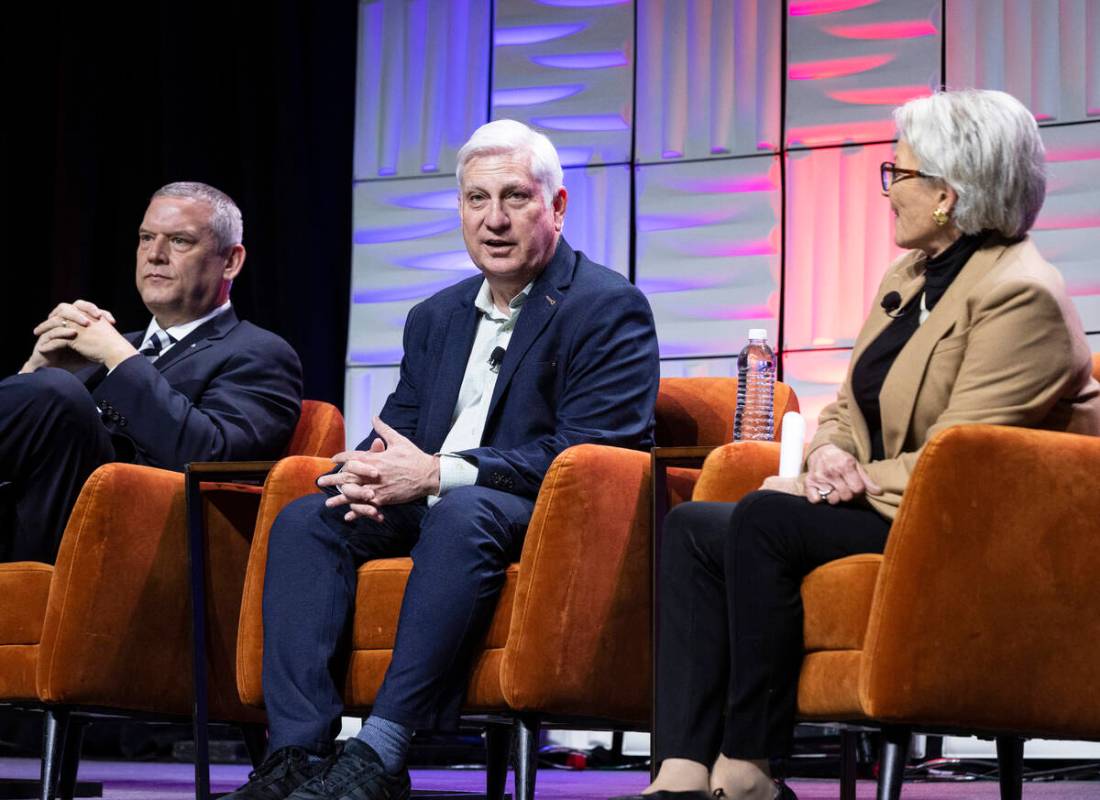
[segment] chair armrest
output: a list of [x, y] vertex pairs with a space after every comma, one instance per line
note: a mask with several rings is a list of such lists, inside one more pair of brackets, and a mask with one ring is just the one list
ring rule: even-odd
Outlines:
[[316, 478], [333, 468], [333, 461], [327, 458], [304, 456], [291, 456], [278, 461], [269, 474], [264, 484], [243, 586], [237, 643], [236, 662], [237, 688], [241, 701], [251, 706], [262, 707], [262, 663], [263, 643], [262, 620], [262, 599], [269, 533], [276, 516], [290, 502], [300, 497], [317, 491]]
[[750, 492], [758, 490], [766, 477], [778, 474], [780, 446], [777, 442], [744, 441], [726, 444], [714, 450], [707, 458], [695, 487], [692, 499], [696, 501], [735, 502]]
[[[101, 466], [88, 478], [70, 516], [60, 548], [46, 610], [36, 680], [41, 700], [186, 715], [191, 712], [189, 583], [186, 544], [184, 478], [183, 474], [139, 465], [114, 463]], [[239, 705], [233, 675], [239, 601], [260, 488], [215, 482], [202, 484], [202, 503], [207, 526], [208, 648], [211, 718], [253, 720], [259, 717]]]
[[510, 628], [501, 668], [501, 687], [511, 709], [636, 721], [648, 721], [650, 698], [650, 530], [651, 498], [649, 453], [588, 444], [568, 448], [553, 462], [543, 482], [524, 544]]
[[1095, 587], [1100, 568], [1100, 490], [1100, 438], [988, 425], [951, 427], [926, 445], [907, 487], [884, 554], [863, 651], [859, 691], [864, 711], [877, 719], [993, 731], [1017, 731], [1063, 738], [1100, 738], [1100, 695], [1094, 690], [1100, 675], [1100, 596]]

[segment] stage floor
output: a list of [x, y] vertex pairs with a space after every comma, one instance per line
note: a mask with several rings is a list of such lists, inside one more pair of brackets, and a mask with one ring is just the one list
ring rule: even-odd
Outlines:
[[[193, 797], [192, 770], [189, 764], [150, 762], [116, 762], [87, 760], [81, 763], [79, 779], [103, 783], [103, 800], [182, 800]], [[540, 800], [602, 800], [615, 795], [638, 791], [646, 785], [646, 773], [639, 771], [578, 771], [543, 769], [538, 774], [537, 795]], [[907, 782], [903, 791], [902, 800], [996, 800], [999, 795], [997, 783], [991, 782], [965, 783], [929, 783]], [[450, 769], [446, 770], [415, 770], [412, 774], [413, 788], [420, 789], [484, 791], [484, 773], [479, 769]], [[1024, 800], [1100, 800], [1100, 781], [1086, 782], [1025, 783]], [[801, 800], [836, 800], [840, 789], [834, 780], [792, 780], [791, 785]], [[234, 765], [215, 765], [212, 770], [212, 788], [223, 793], [232, 789], [247, 779], [248, 767]], [[37, 760], [0, 758], [0, 778], [37, 778]], [[874, 799], [874, 783], [861, 780], [858, 790], [858, 800]], [[513, 790], [510, 777], [508, 791]]]

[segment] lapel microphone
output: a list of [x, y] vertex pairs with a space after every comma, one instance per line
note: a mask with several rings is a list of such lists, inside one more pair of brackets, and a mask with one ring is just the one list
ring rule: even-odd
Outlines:
[[890, 291], [882, 299], [881, 306], [887, 315], [892, 318], [898, 318], [904, 315], [904, 311], [900, 312], [898, 310], [901, 305], [901, 296], [899, 292], [895, 291]]
[[489, 357], [488, 362], [491, 372], [498, 373], [506, 352], [505, 348], [498, 346], [494, 348]]

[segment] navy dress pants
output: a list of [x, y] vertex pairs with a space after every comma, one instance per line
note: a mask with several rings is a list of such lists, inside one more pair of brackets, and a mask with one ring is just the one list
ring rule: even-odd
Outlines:
[[96, 467], [115, 459], [115, 452], [109, 433], [100, 420], [99, 410], [84, 384], [70, 373], [59, 368], [42, 368], [33, 373], [15, 375], [0, 381], [0, 485], [0, 505], [6, 518], [0, 524], [0, 561], [35, 561], [53, 563], [71, 510], [86, 479]]
[[328, 509], [323, 505], [328, 494], [313, 494], [294, 501], [279, 514], [271, 530], [263, 599], [264, 644], [263, 687], [269, 722], [269, 752], [293, 745], [322, 753], [330, 747], [343, 708], [339, 690], [348, 656], [350, 619], [354, 605], [358, 566], [370, 559], [411, 555], [414, 564], [403, 600], [392, 660], [372, 711], [379, 716], [417, 729], [454, 725], [464, 696], [473, 647], [487, 628], [509, 564], [518, 558], [534, 501], [486, 487], [470, 486], [454, 489], [429, 509], [424, 501], [383, 508], [384, 523], [361, 518], [349, 524], [342, 519], [347, 507]]
[[803, 610], [800, 589], [803, 577], [820, 565], [852, 554], [883, 552], [891, 523], [868, 506], [812, 504], [801, 496], [758, 490], [736, 503], [685, 503], [671, 510], [665, 521], [659, 567], [656, 716], [657, 759], [684, 758], [710, 765], [719, 753], [738, 759], [782, 758], [789, 754], [797, 700], [797, 686], [803, 651]]

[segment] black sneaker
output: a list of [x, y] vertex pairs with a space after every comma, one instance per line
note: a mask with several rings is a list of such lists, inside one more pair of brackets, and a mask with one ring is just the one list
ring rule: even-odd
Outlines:
[[297, 788], [322, 771], [329, 763], [328, 759], [310, 761], [308, 752], [301, 747], [284, 747], [270, 755], [260, 766], [250, 773], [248, 782], [230, 794], [223, 796], [222, 800], [284, 800]]
[[408, 770], [404, 767], [395, 776], [386, 772], [379, 756], [370, 746], [355, 738], [346, 741], [339, 755], [327, 763], [324, 770], [294, 791], [287, 800], [409, 800], [411, 789]]

